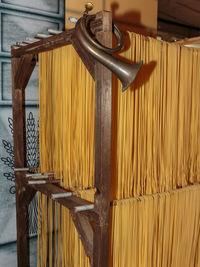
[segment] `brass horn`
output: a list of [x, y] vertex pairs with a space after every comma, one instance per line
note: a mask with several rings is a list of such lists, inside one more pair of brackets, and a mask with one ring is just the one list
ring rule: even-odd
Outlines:
[[112, 49], [103, 46], [92, 38], [92, 35], [88, 26], [90, 21], [96, 17], [94, 15], [90, 15], [84, 14], [77, 22], [75, 28], [75, 36], [79, 41], [84, 49], [94, 58], [105, 66], [110, 70], [118, 77], [122, 84], [122, 91], [126, 90], [134, 80], [143, 63], [142, 61], [136, 64], [126, 62], [112, 56], [111, 54], [119, 51], [123, 45], [123, 39], [122, 35], [120, 31], [114, 23], [114, 33], [117, 39], [118, 43], [116, 48]]

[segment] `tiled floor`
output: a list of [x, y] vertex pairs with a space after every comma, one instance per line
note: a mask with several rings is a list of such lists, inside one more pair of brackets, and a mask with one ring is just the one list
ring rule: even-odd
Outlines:
[[[13, 243], [1, 246], [0, 247], [0, 267], [17, 267], [17, 250], [16, 243]], [[34, 238], [30, 239], [30, 267], [36, 267], [37, 265], [37, 238]]]

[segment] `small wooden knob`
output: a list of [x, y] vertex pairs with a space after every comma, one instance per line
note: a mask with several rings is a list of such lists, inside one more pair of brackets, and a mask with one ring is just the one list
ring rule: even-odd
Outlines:
[[85, 12], [87, 13], [93, 9], [93, 3], [89, 2], [85, 4]]

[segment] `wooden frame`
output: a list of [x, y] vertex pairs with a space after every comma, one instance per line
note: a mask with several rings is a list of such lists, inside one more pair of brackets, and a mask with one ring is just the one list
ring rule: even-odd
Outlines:
[[176, 43], [183, 45], [200, 45], [200, 36], [196, 36], [198, 37], [188, 38], [181, 40], [177, 41]]
[[[93, 267], [108, 267], [109, 261], [109, 225], [110, 203], [110, 182], [111, 134], [111, 96], [112, 92], [111, 81], [112, 81], [111, 72], [101, 64], [87, 57], [77, 41], [73, 36], [74, 30], [69, 30], [26, 46], [15, 49], [13, 45], [11, 50], [12, 56], [12, 80], [13, 114], [14, 142], [14, 148], [15, 168], [18, 168], [15, 172], [16, 199], [17, 231], [18, 267], [29, 267], [29, 235], [28, 206], [37, 191], [41, 192], [49, 197], [53, 194], [67, 192], [57, 184], [48, 183], [41, 185], [29, 185], [29, 180], [26, 176], [27, 172], [21, 171], [26, 165], [26, 150], [25, 139], [26, 135], [25, 128], [25, 89], [36, 64], [36, 57], [39, 52], [47, 51], [65, 45], [72, 43], [74, 47], [90, 72], [96, 82], [95, 89], [95, 184], [96, 190], [94, 202], [94, 209], [75, 213], [74, 206], [92, 204], [74, 195], [67, 198], [60, 198], [55, 200], [69, 209], [73, 220], [81, 239], [83, 245]], [[102, 11], [96, 14], [96, 18], [91, 26], [94, 30], [98, 40], [105, 45], [111, 47], [112, 43], [112, 18], [110, 12]], [[93, 227], [90, 225], [93, 221]]]

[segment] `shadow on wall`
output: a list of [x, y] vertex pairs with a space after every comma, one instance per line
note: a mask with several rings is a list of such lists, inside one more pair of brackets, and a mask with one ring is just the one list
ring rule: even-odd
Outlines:
[[141, 19], [141, 12], [137, 10], [134, 10], [134, 9], [130, 11], [120, 15], [116, 15], [116, 11], [119, 9], [119, 5], [117, 2], [113, 2], [111, 5], [111, 9], [113, 17], [113, 21], [117, 24], [122, 32], [129, 31], [136, 32], [134, 33], [139, 33], [145, 35], [152, 36], [156, 36], [156, 30], [154, 29], [148, 28], [144, 25], [142, 24]]
[[[116, 15], [117, 8], [118, 10], [119, 8], [119, 4], [115, 2], [114, 1], [111, 5], [112, 14], [114, 23], [119, 27], [124, 39], [124, 43], [123, 47], [120, 51], [120, 54], [114, 56], [124, 61], [134, 64], [139, 62], [134, 62], [120, 55], [125, 51], [126, 51], [130, 48], [131, 44], [129, 35], [127, 31], [129, 31], [137, 33], [148, 36], [152, 36], [155, 35], [155, 31], [151, 31], [141, 23], [141, 15], [140, 11], [134, 10], [132, 10], [121, 15]], [[141, 75], [137, 75], [135, 80], [131, 86], [130, 89], [132, 90], [136, 90], [148, 81], [156, 65], [156, 61], [152, 61], [145, 64], [143, 64], [139, 72], [140, 73], [142, 73], [142, 78], [141, 80]], [[117, 81], [116, 77], [113, 77], [113, 86], [117, 86]], [[113, 41], [113, 46], [115, 47], [116, 46], [116, 42], [115, 37]], [[141, 57], [141, 59], [139, 61], [143, 59]]]

